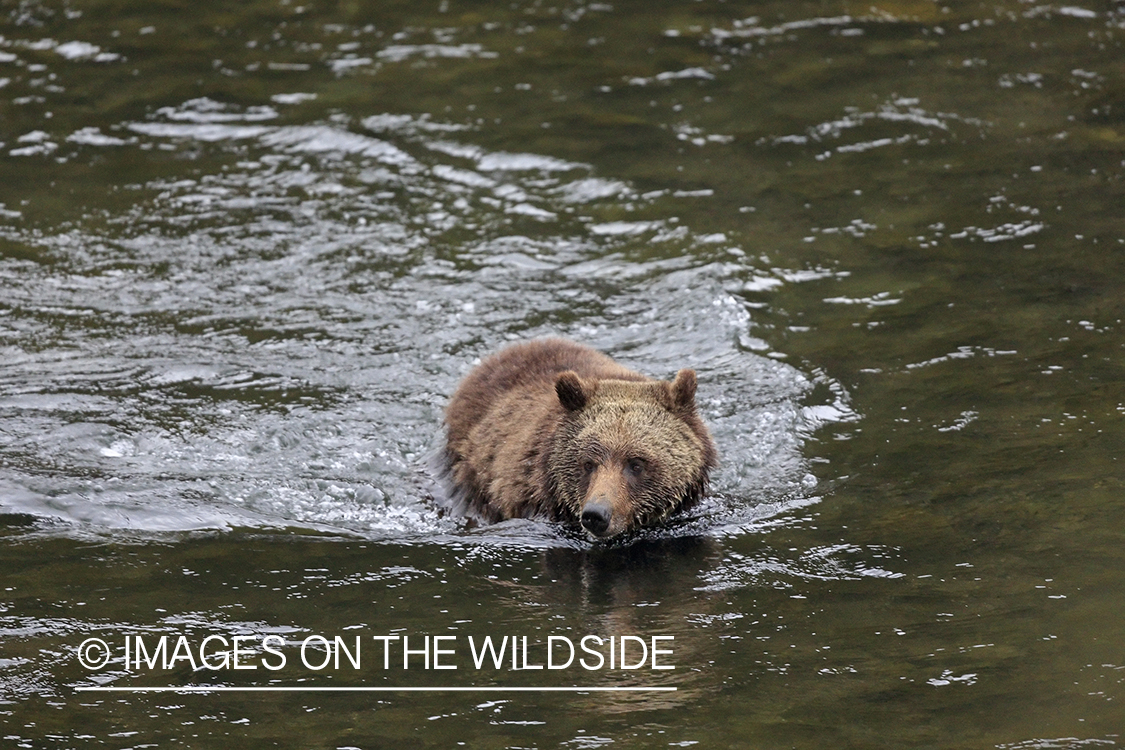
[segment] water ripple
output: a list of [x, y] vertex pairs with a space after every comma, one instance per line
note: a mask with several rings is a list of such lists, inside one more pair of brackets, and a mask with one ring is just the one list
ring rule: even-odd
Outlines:
[[[133, 207], [100, 225], [41, 235], [6, 233], [44, 261], [21, 266], [22, 285], [3, 305], [12, 354], [0, 370], [0, 405], [15, 437], [2, 450], [10, 469], [5, 508], [84, 529], [159, 531], [243, 527], [293, 527], [393, 540], [512, 540], [535, 546], [572, 545], [568, 536], [541, 524], [504, 524], [473, 531], [437, 512], [425, 465], [441, 441], [441, 411], [447, 396], [474, 361], [511, 339], [560, 334], [589, 342], [653, 377], [667, 377], [688, 364], [700, 372], [700, 406], [723, 452], [709, 503], [666, 530], [674, 534], [735, 534], [786, 508], [816, 500], [801, 450], [804, 436], [824, 422], [853, 418], [844, 403], [806, 404], [815, 383], [801, 371], [761, 353], [749, 307], [735, 293], [766, 273], [799, 284], [800, 269], [754, 269], [724, 235], [699, 235], [660, 214], [661, 190], [640, 197], [628, 184], [594, 175], [590, 166], [530, 153], [495, 152], [449, 139], [461, 126], [401, 115], [369, 117], [354, 131], [347, 121], [278, 126], [271, 106], [237, 108], [198, 98], [122, 127], [134, 136], [115, 148], [234, 149], [238, 160], [217, 173], [152, 179]], [[92, 136], [72, 143], [75, 148], [105, 145]]]

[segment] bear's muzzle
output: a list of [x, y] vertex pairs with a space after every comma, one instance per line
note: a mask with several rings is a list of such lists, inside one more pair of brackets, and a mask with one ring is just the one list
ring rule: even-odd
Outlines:
[[606, 498], [595, 498], [586, 504], [583, 508], [580, 519], [582, 527], [591, 534], [599, 537], [607, 535], [612, 521], [613, 509], [611, 503]]

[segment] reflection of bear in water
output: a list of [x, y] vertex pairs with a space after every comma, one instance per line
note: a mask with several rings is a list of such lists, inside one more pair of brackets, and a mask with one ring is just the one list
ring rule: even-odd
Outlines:
[[594, 537], [610, 537], [658, 521], [698, 501], [717, 462], [715, 447], [695, 408], [696, 375], [692, 369], [680, 370], [672, 382], [656, 381], [625, 368], [599, 352], [568, 341], [549, 339], [514, 345], [490, 357], [466, 377], [451, 399], [445, 418], [448, 432], [447, 460], [456, 495], [473, 510], [493, 521], [517, 517], [544, 516], [581, 526]]

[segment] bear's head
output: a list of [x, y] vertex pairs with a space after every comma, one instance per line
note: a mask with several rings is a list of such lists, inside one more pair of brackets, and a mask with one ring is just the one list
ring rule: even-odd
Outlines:
[[695, 405], [696, 375], [692, 369], [680, 370], [672, 382], [581, 378], [571, 370], [558, 374], [555, 388], [563, 415], [548, 458], [550, 480], [558, 503], [559, 515], [577, 523], [593, 537], [607, 538], [657, 522], [697, 502], [705, 490], [710, 470], [717, 465], [716, 449]]

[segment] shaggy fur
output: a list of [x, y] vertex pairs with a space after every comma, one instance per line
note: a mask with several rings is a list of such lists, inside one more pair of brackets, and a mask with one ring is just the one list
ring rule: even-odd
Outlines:
[[545, 339], [512, 346], [486, 359], [462, 381], [446, 410], [447, 443], [446, 460], [455, 495], [466, 508], [494, 521], [509, 518], [543, 516], [582, 527], [592, 536], [608, 538], [658, 521], [698, 501], [706, 488], [709, 472], [718, 463], [714, 444], [695, 407], [696, 375], [692, 369], [680, 370], [672, 382], [652, 380], [626, 368], [593, 349], [559, 339]]

